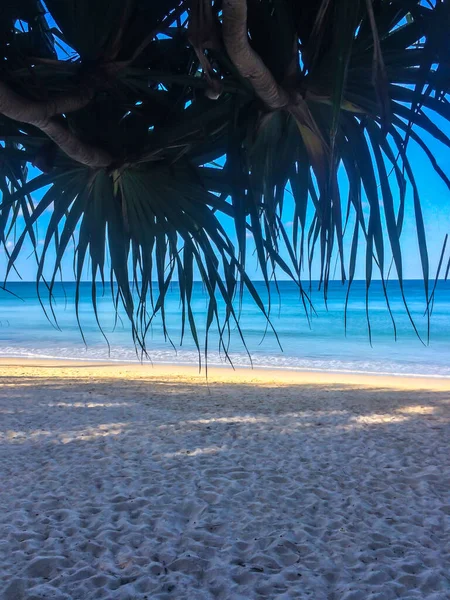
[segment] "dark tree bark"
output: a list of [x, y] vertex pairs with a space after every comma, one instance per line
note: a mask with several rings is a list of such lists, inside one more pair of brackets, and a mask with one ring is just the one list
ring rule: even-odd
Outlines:
[[265, 104], [269, 108], [273, 110], [279, 109], [289, 106], [289, 95], [277, 82], [258, 54], [250, 46], [247, 29], [247, 5], [246, 0], [223, 0], [223, 37], [226, 49], [233, 63], [241, 75], [250, 81], [257, 95]]
[[76, 93], [63, 95], [44, 101], [36, 101], [25, 98], [16, 92], [7, 84], [0, 81], [0, 113], [16, 121], [30, 124], [38, 128], [57, 144], [60, 149], [68, 156], [81, 164], [94, 168], [108, 167], [112, 164], [113, 158], [109, 153], [102, 149], [83, 142], [54, 117], [84, 108], [92, 99], [95, 92], [83, 86]]

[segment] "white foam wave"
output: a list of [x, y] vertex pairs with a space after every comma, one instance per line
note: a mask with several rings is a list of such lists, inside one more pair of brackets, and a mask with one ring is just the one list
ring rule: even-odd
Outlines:
[[[231, 358], [234, 367], [253, 367], [259, 369], [271, 369], [295, 371], [331, 372], [338, 373], [399, 376], [416, 377], [450, 378], [450, 368], [444, 365], [428, 364], [404, 364], [397, 361], [375, 361], [302, 358], [285, 355], [273, 355], [257, 354], [252, 357], [252, 362], [246, 354], [233, 354]], [[0, 357], [10, 358], [64, 360], [73, 360], [93, 362], [132, 363], [141, 362], [150, 364], [199, 365], [199, 356], [196, 352], [185, 350], [176, 353], [172, 351], [159, 349], [149, 353], [149, 358], [137, 356], [134, 348], [113, 348], [109, 354], [104, 347], [86, 348], [82, 347], [36, 348], [5, 346], [0, 348]], [[221, 354], [211, 353], [208, 357], [208, 365], [222, 367], [230, 364]], [[204, 359], [202, 355], [200, 364], [204, 365]]]

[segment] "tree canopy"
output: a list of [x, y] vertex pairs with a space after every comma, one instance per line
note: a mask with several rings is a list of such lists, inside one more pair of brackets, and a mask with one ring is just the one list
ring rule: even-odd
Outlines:
[[[308, 281], [315, 254], [319, 257], [321, 286], [326, 297], [336, 255], [341, 279], [351, 288], [361, 240], [365, 250], [366, 285], [368, 290], [376, 268], [384, 286], [391, 268], [403, 285], [402, 235], [406, 190], [411, 188], [426, 302], [433, 298], [421, 199], [407, 152], [411, 141], [421, 146], [439, 176], [450, 189], [450, 181], [423, 137], [424, 131], [449, 148], [450, 140], [435, 121], [435, 116], [450, 122], [448, 94], [450, 79], [450, 6], [448, 1], [380, 0], [45, 0], [2, 0], [0, 13], [0, 242], [8, 256], [7, 277], [29, 241], [34, 246], [39, 294], [45, 285], [51, 299], [64, 255], [75, 242], [74, 273], [78, 286], [89, 264], [94, 311], [99, 285], [110, 284], [116, 311], [121, 303], [131, 322], [136, 344], [145, 349], [145, 334], [155, 314], [164, 315], [165, 296], [173, 279], [178, 281], [182, 322], [201, 349], [191, 304], [195, 272], [200, 276], [208, 295], [207, 328], [218, 327], [222, 349], [227, 352], [225, 334], [233, 323], [239, 328], [239, 312], [234, 299], [246, 289], [269, 318], [270, 306], [262, 301], [245, 269], [250, 236], [267, 288], [281, 271], [297, 283], [304, 308], [309, 308]], [[294, 199], [291, 229], [286, 228], [281, 217], [286, 188]], [[42, 247], [38, 247], [35, 226], [48, 209], [52, 211]], [[345, 228], [352, 226], [352, 241], [347, 251], [343, 243]], [[232, 219], [235, 232], [231, 239], [222, 218]], [[41, 188], [46, 191], [37, 203], [32, 195]]]

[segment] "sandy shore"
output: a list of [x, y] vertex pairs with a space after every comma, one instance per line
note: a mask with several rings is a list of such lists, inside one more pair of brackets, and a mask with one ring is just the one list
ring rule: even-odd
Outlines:
[[0, 600], [178, 599], [195, 600], [301, 599], [318, 600], [449, 600], [450, 588], [450, 380], [371, 377], [332, 374], [213, 369], [207, 381], [193, 369], [131, 365], [103, 365], [58, 362], [0, 361]]

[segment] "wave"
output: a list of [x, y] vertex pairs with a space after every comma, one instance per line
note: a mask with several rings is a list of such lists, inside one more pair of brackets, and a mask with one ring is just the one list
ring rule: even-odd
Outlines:
[[[274, 369], [279, 370], [325, 372], [355, 374], [415, 377], [450, 378], [450, 368], [444, 365], [428, 364], [410, 364], [397, 361], [381, 361], [298, 358], [299, 357], [260, 354], [253, 356], [251, 361], [245, 354], [233, 354], [231, 358], [234, 367], [252, 367], [258, 369]], [[0, 358], [38, 359], [57, 360], [72, 360], [97, 363], [96, 362], [160, 364], [178, 366], [205, 365], [204, 356], [199, 360], [199, 356], [196, 352], [188, 351], [181, 351], [177, 353], [166, 350], [156, 350], [150, 353], [149, 358], [138, 356], [132, 348], [115, 348], [110, 354], [101, 347], [84, 349], [71, 347], [60, 347], [55, 353], [55, 348], [5, 347], [0, 347]], [[217, 353], [211, 353], [208, 357], [208, 367], [223, 367], [231, 365], [225, 358]]]

